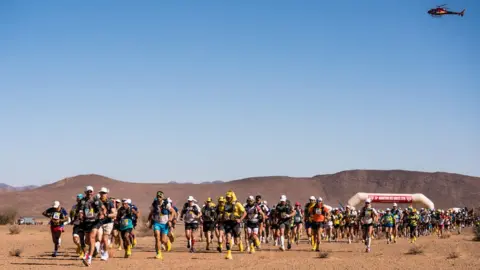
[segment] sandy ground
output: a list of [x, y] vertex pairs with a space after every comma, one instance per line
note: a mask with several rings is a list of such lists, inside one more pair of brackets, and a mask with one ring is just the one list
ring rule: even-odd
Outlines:
[[[123, 259], [123, 251], [115, 251], [114, 257], [107, 262], [103, 262], [95, 258], [90, 268], [97, 269], [151, 269], [162, 267], [169, 269], [317, 269], [457, 269], [480, 269], [480, 242], [473, 242], [470, 231], [460, 235], [453, 235], [447, 239], [439, 239], [431, 236], [419, 238], [415, 245], [422, 246], [425, 253], [418, 255], [410, 255], [406, 254], [413, 245], [408, 243], [407, 239], [402, 239], [396, 244], [387, 245], [385, 240], [375, 240], [372, 245], [372, 253], [364, 253], [364, 246], [360, 243], [349, 244], [345, 243], [324, 243], [321, 249], [329, 253], [328, 258], [319, 258], [319, 253], [312, 252], [305, 239], [298, 246], [294, 245], [291, 251], [282, 252], [271, 245], [264, 245], [262, 250], [252, 254], [238, 252], [238, 247], [234, 247], [233, 260], [225, 260], [224, 255], [214, 251], [205, 251], [205, 242], [200, 242], [196, 244], [198, 252], [194, 254], [188, 253], [182, 230], [178, 227], [176, 231], [177, 239], [173, 246], [172, 252], [164, 253], [164, 261], [154, 259], [154, 241], [152, 236], [138, 238], [138, 245], [133, 251], [132, 257], [128, 259]], [[26, 226], [19, 235], [9, 235], [8, 226], [0, 226], [0, 269], [72, 269], [85, 267], [75, 254], [75, 250], [71, 237], [71, 226], [67, 226], [67, 230], [62, 238], [62, 246], [60, 254], [57, 258], [52, 258], [51, 254], [53, 247], [47, 226]], [[16, 248], [24, 249], [20, 257], [10, 256], [10, 251]], [[448, 258], [453, 251], [461, 256], [454, 259]]]

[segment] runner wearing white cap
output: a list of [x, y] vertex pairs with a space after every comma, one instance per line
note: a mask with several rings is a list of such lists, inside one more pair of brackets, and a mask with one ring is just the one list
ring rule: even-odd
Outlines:
[[119, 224], [119, 228], [122, 238], [125, 251], [124, 258], [129, 258], [132, 254], [132, 246], [130, 234], [133, 229], [133, 225], [132, 216], [137, 212], [131, 208], [131, 199], [122, 199], [122, 206], [118, 209], [116, 218]]
[[310, 208], [312, 208], [314, 207], [316, 203], [316, 199], [315, 196], [310, 196], [309, 200], [310, 201], [306, 203], [304, 209], [304, 215], [305, 229], [310, 242], [312, 247], [313, 247], [315, 243], [314, 239], [312, 235], [312, 221], [310, 215]]
[[187, 239], [187, 247], [191, 252], [195, 252], [194, 246], [195, 240], [194, 232], [198, 230], [199, 219], [201, 216], [201, 208], [196, 204], [197, 200], [193, 196], [189, 196], [186, 203], [184, 205], [180, 216], [180, 220], [184, 220], [185, 226], [185, 235]]
[[107, 261], [109, 257], [108, 251], [110, 235], [112, 234], [114, 221], [117, 215], [117, 211], [116, 206], [113, 200], [111, 200], [108, 196], [109, 191], [106, 187], [102, 187], [99, 192], [100, 197], [100, 201], [101, 201], [104, 207], [104, 214], [105, 216], [103, 220], [101, 220], [101, 225], [97, 233], [97, 239], [96, 246], [97, 252], [101, 254], [101, 260]]
[[366, 252], [370, 252], [371, 250], [371, 241], [373, 232], [373, 228], [374, 222], [378, 222], [378, 214], [376, 210], [371, 206], [371, 199], [367, 198], [365, 202], [365, 206], [361, 209], [360, 214], [360, 218], [362, 226], [363, 238], [365, 242], [366, 248]]
[[95, 250], [95, 241], [97, 232], [101, 225], [101, 221], [104, 217], [105, 209], [101, 201], [95, 198], [93, 194], [94, 190], [92, 186], [87, 186], [85, 189], [85, 197], [81, 199], [77, 206], [76, 210], [79, 214], [79, 218], [81, 221], [81, 225], [85, 233], [86, 243], [89, 247], [89, 251], [85, 255], [82, 261], [86, 266], [90, 266], [92, 262], [92, 258]]
[[56, 257], [58, 253], [58, 249], [61, 243], [61, 235], [64, 230], [64, 225], [69, 219], [68, 212], [64, 208], [60, 206], [60, 201], [54, 201], [53, 205], [42, 213], [42, 215], [50, 219], [49, 223], [52, 237], [52, 240], [54, 244], [54, 252], [52, 253], [52, 257]]
[[[276, 213], [279, 219], [279, 231], [278, 229], [279, 235], [279, 242], [280, 250], [285, 251], [285, 236], [289, 235], [290, 225], [292, 217], [295, 215], [295, 211], [293, 207], [288, 203], [287, 204], [287, 199], [286, 195], [282, 195], [279, 202], [276, 206]], [[291, 247], [291, 238], [289, 237], [287, 239], [289, 249]]]

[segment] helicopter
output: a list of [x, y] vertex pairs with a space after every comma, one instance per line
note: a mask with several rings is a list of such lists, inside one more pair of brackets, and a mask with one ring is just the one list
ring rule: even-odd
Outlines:
[[448, 8], [444, 7], [448, 4], [444, 4], [442, 5], [436, 6], [436, 8], [429, 9], [427, 13], [431, 15], [433, 17], [439, 17], [445, 15], [458, 15], [463, 17], [464, 15], [465, 9], [460, 12], [449, 11]]

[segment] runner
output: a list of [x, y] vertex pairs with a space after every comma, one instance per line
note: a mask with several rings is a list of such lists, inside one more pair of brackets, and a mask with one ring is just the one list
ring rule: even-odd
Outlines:
[[309, 208], [309, 215], [311, 219], [312, 234], [314, 240], [314, 244], [312, 247], [312, 251], [320, 251], [320, 247], [323, 231], [329, 216], [329, 212], [328, 208], [323, 205], [323, 198], [319, 197], [316, 204]]
[[341, 223], [343, 222], [343, 216], [340, 210], [341, 209], [335, 208], [334, 213], [332, 216], [333, 226], [332, 241], [333, 239], [336, 243], [338, 240], [338, 239], [342, 237]]
[[109, 259], [108, 249], [110, 245], [109, 241], [113, 229], [114, 219], [117, 218], [117, 210], [114, 201], [109, 198], [108, 197], [109, 190], [105, 187], [102, 187], [99, 192], [100, 196], [100, 200], [104, 207], [104, 218], [101, 222], [101, 226], [98, 230], [97, 235], [97, 240], [100, 240], [96, 244], [97, 253], [101, 253], [101, 260], [106, 261]]
[[130, 234], [133, 228], [133, 222], [132, 218], [136, 211], [131, 208], [131, 199], [122, 199], [122, 206], [118, 209], [116, 218], [119, 224], [119, 228], [123, 242], [125, 253], [124, 258], [129, 258], [132, 254], [132, 246]]
[[378, 214], [376, 210], [371, 206], [371, 200], [369, 197], [365, 202], [365, 206], [361, 209], [359, 218], [361, 219], [362, 229], [363, 235], [363, 239], [365, 243], [366, 247], [366, 252], [370, 252], [371, 250], [371, 242], [374, 222], [378, 221]]
[[148, 218], [149, 223], [151, 229], [153, 226], [153, 229], [155, 240], [156, 259], [163, 259], [161, 250], [162, 242], [166, 247], [167, 252], [171, 250], [171, 243], [168, 236], [174, 217], [175, 212], [168, 199], [165, 199], [164, 193], [162, 191], [158, 191], [154, 200], [150, 208], [150, 212]]
[[394, 227], [392, 231], [393, 235], [393, 242], [396, 244], [399, 233], [399, 226], [401, 222], [402, 218], [402, 214], [398, 207], [397, 203], [393, 203], [393, 208], [391, 211], [391, 212], [394, 217]]
[[50, 219], [49, 224], [52, 237], [52, 240], [54, 244], [54, 250], [51, 257], [56, 257], [58, 254], [58, 249], [61, 244], [61, 235], [64, 230], [64, 224], [68, 222], [69, 218], [67, 211], [61, 206], [59, 201], [55, 201], [52, 206], [44, 211], [42, 215]]
[[83, 230], [80, 224], [79, 213], [75, 211], [77, 205], [83, 197], [83, 194], [78, 194], [76, 198], [76, 203], [72, 208], [70, 212], [70, 217], [72, 221], [73, 227], [72, 234], [74, 243], [77, 247], [76, 254], [81, 258], [85, 257], [84, 256], [86, 244], [85, 246], [85, 235]]
[[169, 198], [167, 198], [168, 203], [170, 204], [172, 208], [171, 210], [172, 219], [171, 223], [169, 226], [168, 237], [171, 245], [173, 244], [175, 240], [175, 236], [174, 231], [178, 218], [178, 211], [177, 207], [173, 204], [173, 201]]
[[381, 221], [383, 228], [385, 229], [387, 241], [387, 244], [390, 244], [392, 241], [393, 243], [393, 237], [392, 233], [395, 222], [395, 218], [393, 214], [391, 212], [390, 208], [386, 208], [386, 213], [382, 216]]
[[411, 243], [415, 243], [416, 242], [416, 238], [417, 226], [419, 221], [419, 217], [416, 213], [416, 209], [410, 208], [409, 207], [408, 224], [409, 224], [410, 236]]
[[86, 266], [90, 266], [92, 262], [92, 256], [95, 250], [95, 244], [96, 236], [97, 232], [101, 225], [101, 221], [104, 217], [104, 213], [105, 209], [103, 205], [100, 200], [95, 199], [93, 194], [94, 190], [92, 186], [87, 186], [85, 189], [85, 196], [80, 201], [77, 205], [76, 212], [78, 212], [84, 232], [85, 232], [86, 244], [89, 245], [89, 249], [82, 261]]
[[204, 235], [206, 239], [206, 251], [210, 250], [210, 246], [213, 242], [213, 234], [215, 230], [215, 222], [217, 218], [216, 215], [216, 207], [215, 203], [213, 203], [211, 198], [209, 196], [205, 202], [205, 206], [203, 207], [201, 211], [202, 213], [201, 217], [203, 230]]
[[[120, 225], [116, 218], [115, 218], [113, 222], [113, 228], [111, 236], [111, 244], [115, 243], [115, 245], [117, 245], [118, 250], [121, 251], [122, 249], [122, 245], [120, 231]], [[122, 205], [122, 201], [119, 199], [112, 199], [114, 202], [116, 210], [117, 209], [119, 209]]]
[[279, 202], [276, 206], [276, 212], [279, 217], [279, 242], [280, 250], [285, 251], [285, 236], [287, 236], [287, 246], [289, 250], [291, 247], [291, 243], [290, 239], [288, 235], [290, 231], [291, 219], [295, 216], [295, 211], [289, 203], [287, 203], [287, 199], [286, 195], [282, 195]]
[[344, 216], [346, 230], [346, 234], [348, 239], [348, 243], [351, 244], [354, 238], [355, 233], [354, 230], [356, 226], [356, 222], [357, 216], [355, 211], [354, 211], [352, 206], [348, 205], [347, 204]]
[[198, 231], [198, 219], [202, 216], [200, 207], [196, 204], [197, 200], [193, 196], [189, 196], [186, 202], [183, 207], [182, 212], [180, 219], [185, 221], [185, 235], [187, 239], [187, 247], [192, 253], [195, 252], [194, 246], [195, 242], [195, 237], [194, 232]]
[[127, 199], [130, 201], [130, 208], [134, 210], [132, 217], [132, 222], [133, 228], [131, 232], [129, 233], [131, 242], [132, 244], [132, 248], [134, 248], [137, 244], [137, 240], [135, 236], [135, 230], [137, 225], [138, 219], [139, 219], [141, 215], [140, 211], [136, 205], [134, 204], [133, 203], [131, 199]]
[[223, 248], [223, 244], [225, 236], [224, 226], [223, 223], [223, 219], [225, 207], [226, 199], [222, 196], [220, 196], [218, 200], [218, 204], [216, 208], [216, 217], [217, 217], [215, 230], [217, 238], [218, 244], [217, 251], [221, 253]]
[[302, 224], [303, 226], [302, 222], [304, 218], [304, 214], [302, 209], [301, 206], [300, 202], [296, 202], [295, 205], [295, 215], [293, 219], [294, 225], [293, 230], [294, 240], [297, 245], [299, 244], [300, 236], [301, 238]]
[[259, 233], [259, 228], [260, 220], [264, 221], [264, 214], [259, 205], [255, 204], [254, 197], [249, 195], [245, 209], [246, 213], [246, 218], [247, 238], [248, 250], [250, 254], [255, 253], [255, 247], [260, 247], [260, 241], [258, 237]]
[[[306, 232], [312, 247], [316, 246], [315, 245], [315, 241], [313, 236], [312, 235], [312, 221], [310, 215], [310, 208], [314, 207], [316, 203], [317, 199], [313, 196], [312, 195], [309, 199], [309, 202], [306, 203], [304, 209], [304, 220]], [[312, 249], [315, 250], [315, 248]]]
[[223, 219], [223, 226], [225, 231], [226, 239], [226, 246], [227, 252], [226, 259], [232, 259], [231, 248], [233, 243], [232, 238], [239, 246], [240, 252], [243, 252], [243, 245], [241, 239], [241, 230], [240, 225], [243, 221], [246, 215], [245, 209], [241, 203], [237, 201], [236, 194], [232, 191], [228, 191], [225, 196], [226, 202], [224, 208]]

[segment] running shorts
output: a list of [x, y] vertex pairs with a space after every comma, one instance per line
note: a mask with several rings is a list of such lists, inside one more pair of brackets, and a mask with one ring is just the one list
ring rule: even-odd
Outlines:
[[196, 231], [196, 229], [197, 231], [199, 224], [195, 222], [193, 223], [185, 223], [185, 230], [189, 230]]
[[214, 231], [215, 227], [215, 222], [211, 221], [207, 221], [203, 222], [203, 232], [207, 232], [211, 231], [210, 232]]
[[163, 224], [155, 222], [153, 222], [153, 232], [158, 231], [162, 234], [167, 235], [169, 232], [168, 222], [167, 224]]
[[224, 226], [225, 234], [229, 234], [229, 233], [235, 237], [240, 237], [241, 233], [241, 231], [240, 224], [234, 221], [228, 221], [230, 222], [225, 222], [223, 226]]

